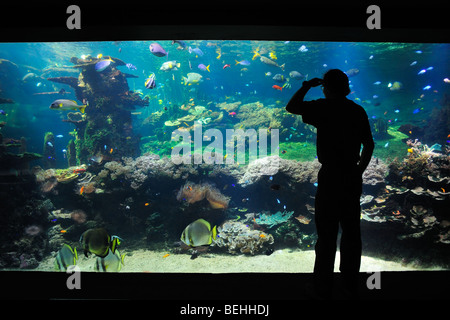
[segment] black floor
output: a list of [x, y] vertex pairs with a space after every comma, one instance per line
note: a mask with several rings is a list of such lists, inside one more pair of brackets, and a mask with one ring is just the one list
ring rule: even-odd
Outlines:
[[[0, 271], [1, 299], [110, 299], [139, 300], [202, 301], [263, 301], [296, 300], [311, 299], [310, 285], [312, 281], [312, 274], [306, 273], [275, 273], [218, 274], [123, 273], [113, 274], [82, 272], [79, 279], [80, 289], [68, 289], [66, 283], [70, 275], [65, 273], [47, 272], [24, 272]], [[415, 272], [380, 272], [378, 280], [379, 289], [375, 288], [371, 290], [366, 287], [368, 278], [374, 274], [360, 273], [360, 300], [399, 299], [450, 299], [450, 271], [429, 271]], [[347, 297], [342, 294], [340, 283], [340, 274], [336, 273], [333, 299], [343, 299]]]

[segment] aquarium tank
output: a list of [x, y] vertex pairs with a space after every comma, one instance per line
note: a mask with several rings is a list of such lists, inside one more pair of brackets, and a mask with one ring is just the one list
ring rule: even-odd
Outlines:
[[[362, 106], [368, 115], [375, 144], [373, 157], [363, 176], [363, 192], [360, 200], [363, 249], [361, 271], [448, 270], [450, 265], [450, 48], [448, 43], [212, 40], [178, 40], [0, 43], [0, 192], [1, 196], [0, 233], [0, 270], [64, 271], [75, 264], [83, 271], [102, 272], [170, 272], [191, 273], [274, 272], [313, 272], [315, 239], [314, 200], [320, 166], [316, 154], [316, 129], [285, 110], [287, 102], [306, 80], [322, 76], [328, 70], [338, 68], [349, 76], [351, 92], [347, 98]], [[324, 98], [319, 86], [308, 91], [305, 100]]]

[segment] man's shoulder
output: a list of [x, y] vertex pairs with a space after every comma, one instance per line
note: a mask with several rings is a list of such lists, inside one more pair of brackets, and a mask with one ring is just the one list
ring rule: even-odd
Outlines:
[[367, 116], [367, 114], [364, 108], [360, 105], [351, 100], [347, 99], [348, 103], [352, 105], [352, 107], [360, 113]]

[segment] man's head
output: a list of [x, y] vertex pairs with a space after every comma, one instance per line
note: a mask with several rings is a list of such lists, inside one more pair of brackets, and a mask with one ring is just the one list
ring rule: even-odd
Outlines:
[[324, 74], [323, 81], [323, 90], [325, 97], [329, 98], [344, 97], [350, 93], [349, 82], [347, 75], [342, 71], [338, 69], [331, 69]]

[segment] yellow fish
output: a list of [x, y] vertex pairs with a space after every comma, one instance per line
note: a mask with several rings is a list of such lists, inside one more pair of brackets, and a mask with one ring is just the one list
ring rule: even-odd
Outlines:
[[218, 48], [217, 47], [216, 52], [218, 55], [216, 58], [216, 59], [220, 59], [221, 57], [221, 50], [222, 49]]
[[269, 53], [270, 58], [273, 60], [277, 60], [277, 57], [273, 51]]
[[259, 55], [260, 57], [259, 51], [259, 47], [256, 48], [256, 49], [251, 52], [254, 54], [252, 58], [252, 60], [255, 60]]

